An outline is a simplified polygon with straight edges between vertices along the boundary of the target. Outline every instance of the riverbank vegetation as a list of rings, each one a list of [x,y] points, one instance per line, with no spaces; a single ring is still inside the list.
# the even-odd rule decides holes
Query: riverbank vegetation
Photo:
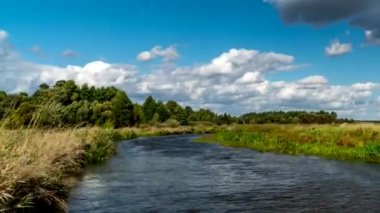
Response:
[[[232,147],[249,148],[262,152],[270,152],[297,155],[310,155],[323,157],[333,159],[359,161],[374,163],[380,163],[380,125],[374,124],[356,124],[324,125],[289,125],[268,124],[264,125],[243,125],[232,127],[228,130],[219,131],[213,135],[203,137],[198,141],[216,143]]]
[[[23,129],[25,130],[9,130],[1,129],[0,134],[0,207],[1,212],[63,212],[67,211],[66,202],[69,190],[75,181],[75,177],[80,175],[84,166],[91,163],[101,163],[116,152],[114,141],[120,138],[120,134],[113,129],[87,128],[85,129],[53,130]]]
[[[0,212],[67,212],[66,201],[68,192],[82,172],[85,165],[103,162],[116,152],[115,141],[143,136],[157,136],[174,134],[207,133],[218,131],[214,138],[218,141],[235,146],[247,146],[264,151],[274,151],[280,148],[280,152],[288,152],[288,146],[295,146],[293,142],[302,131],[294,127],[274,128],[275,134],[266,134],[266,126],[240,127],[228,132],[222,130],[242,124],[289,123],[295,124],[324,123],[339,123],[347,121],[338,118],[334,112],[282,112],[250,113],[239,117],[224,113],[219,114],[207,109],[194,109],[189,106],[183,106],[171,99],[165,103],[148,96],[142,104],[132,102],[125,91],[112,87],[104,87],[98,88],[85,85],[78,85],[73,81],[58,81],[52,86],[41,84],[33,94],[22,93],[12,94],[0,91]],[[374,142],[361,144],[346,138],[343,142],[344,150],[361,149],[362,146],[376,154],[378,147],[376,142],[378,135],[371,132]],[[314,136],[309,136],[309,130],[305,130],[311,141]],[[327,138],[319,138],[319,143],[323,142]]]
[[[116,153],[116,141],[124,139],[130,139],[142,136],[156,136],[176,134],[183,134],[196,132],[201,133],[212,132],[214,127],[210,126],[199,126],[175,127],[156,127],[109,129],[95,127],[91,128],[67,129],[22,129],[14,130],[0,129],[0,212],[67,212],[66,202],[70,188],[74,186],[86,165],[100,163],[105,161]]]
[[[252,113],[248,113],[241,116],[239,118],[243,124],[320,124],[343,123],[354,123],[354,120],[351,119],[339,118],[335,112],[331,112],[319,111],[315,112],[297,111],[290,111],[286,112],[282,111],[268,111],[270,112]]]

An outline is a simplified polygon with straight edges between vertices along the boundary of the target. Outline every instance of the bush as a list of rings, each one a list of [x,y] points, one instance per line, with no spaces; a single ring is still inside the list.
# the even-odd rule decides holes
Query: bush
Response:
[[[163,124],[166,126],[174,128],[175,127],[179,127],[180,125],[180,123],[175,119],[169,119]]]
[[[102,130],[97,130],[91,140],[85,145],[86,155],[86,162],[91,164],[92,163],[96,163],[103,162],[116,153],[115,141],[121,138],[121,135],[116,132],[115,130],[111,129],[104,129]]]

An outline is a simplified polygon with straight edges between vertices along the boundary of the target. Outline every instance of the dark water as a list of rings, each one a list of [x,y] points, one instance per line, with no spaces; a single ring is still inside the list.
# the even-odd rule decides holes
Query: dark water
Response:
[[[103,165],[89,169],[83,180],[77,189],[73,191],[69,204],[71,212],[250,212],[380,212],[380,165],[340,162],[310,157],[298,157],[270,154],[262,154],[251,150],[226,148],[216,145],[191,143],[194,136],[169,136],[171,137],[145,138],[120,143],[117,156]]]

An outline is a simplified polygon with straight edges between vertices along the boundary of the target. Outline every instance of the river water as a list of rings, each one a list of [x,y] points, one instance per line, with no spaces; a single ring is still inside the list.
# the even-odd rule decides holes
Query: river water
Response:
[[[118,144],[118,153],[113,159],[102,165],[89,168],[78,187],[72,192],[69,202],[70,212],[224,212],[380,212],[380,166],[371,164],[343,162],[322,159],[314,157],[299,157],[256,152],[251,150],[222,147],[218,145],[194,143],[191,141],[197,136],[189,135],[175,136],[136,139]]]

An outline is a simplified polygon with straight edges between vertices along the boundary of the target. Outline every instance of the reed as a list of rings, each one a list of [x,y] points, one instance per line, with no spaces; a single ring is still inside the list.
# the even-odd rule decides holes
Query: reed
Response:
[[[80,175],[84,166],[89,163],[101,162],[105,160],[114,153],[115,149],[114,142],[115,134],[113,130],[109,130],[94,128],[88,129],[52,130],[25,129],[17,130],[12,130],[0,129],[0,211],[13,212],[27,212],[31,211],[46,212],[63,212],[67,211],[66,202],[69,190],[72,186],[69,180],[72,177]]]

